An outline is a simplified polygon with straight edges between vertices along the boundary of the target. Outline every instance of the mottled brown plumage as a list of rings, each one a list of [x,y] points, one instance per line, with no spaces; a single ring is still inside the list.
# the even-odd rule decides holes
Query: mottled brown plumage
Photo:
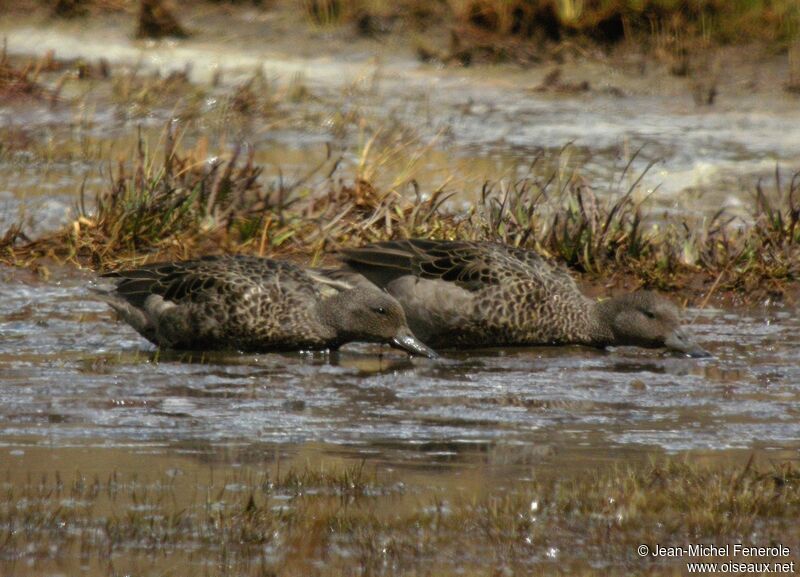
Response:
[[[413,332],[423,341],[433,347],[582,344],[599,347],[611,345],[633,345],[647,347],[666,347],[696,356],[707,355],[680,326],[679,312],[673,304],[651,292],[641,291],[599,302],[586,298],[566,271],[549,263],[534,252],[498,244],[460,241],[434,241],[417,239],[373,244],[363,248],[341,250],[341,258],[351,270],[362,275],[379,287],[384,288],[402,304]],[[338,277],[357,282],[352,276],[340,273]]]
[[[150,264],[137,269],[103,275],[117,280],[115,290],[101,294],[121,317],[148,340],[164,348],[198,350],[231,349],[253,351],[337,348],[350,341],[386,342],[416,354],[435,356],[433,352],[415,339],[408,328],[403,310],[394,298],[373,286],[352,287],[344,283],[325,278],[291,263],[249,256],[226,256],[179,262]]]

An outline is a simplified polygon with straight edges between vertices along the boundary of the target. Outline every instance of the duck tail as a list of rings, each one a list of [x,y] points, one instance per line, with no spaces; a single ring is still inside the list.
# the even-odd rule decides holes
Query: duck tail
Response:
[[[127,323],[140,334],[152,342],[156,342],[155,328],[148,317],[145,311],[137,307],[123,297],[119,295],[113,290],[107,290],[96,287],[88,287],[88,290],[98,298],[110,306],[119,319]]]

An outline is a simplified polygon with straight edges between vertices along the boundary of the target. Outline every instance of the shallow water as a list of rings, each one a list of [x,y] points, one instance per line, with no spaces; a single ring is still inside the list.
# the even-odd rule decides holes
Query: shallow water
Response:
[[[628,348],[601,351],[579,347],[543,347],[444,353],[440,360],[417,359],[376,345],[349,345],[337,354],[313,353],[247,355],[158,353],[86,289],[93,275],[56,269],[46,282],[18,270],[0,270],[0,489],[17,495],[66,481],[63,497],[47,488],[41,504],[61,499],[58,511],[70,512],[69,484],[109,483],[119,478],[124,487],[139,487],[146,504],[103,498],[91,510],[87,528],[74,521],[69,533],[49,532],[34,521],[24,526],[25,511],[38,508],[37,499],[8,498],[20,515],[14,547],[0,556],[0,571],[14,576],[103,575],[253,574],[264,559],[279,567],[288,550],[277,544],[221,557],[214,544],[190,539],[184,545],[158,547],[129,536],[97,551],[84,543],[102,543],[120,515],[133,514],[152,501],[170,503],[166,515],[201,514],[210,506],[201,495],[217,495],[211,507],[230,508],[283,471],[333,471],[360,466],[380,477],[382,500],[359,505],[392,519],[400,506],[423,514],[444,495],[469,502],[487,493],[501,499],[535,479],[567,479],[643,463],[663,454],[689,454],[694,463],[732,463],[739,471],[752,453],[762,462],[798,462],[800,436],[800,320],[789,309],[770,306],[735,311],[687,310],[697,340],[715,356],[708,359],[687,359],[662,352]],[[521,573],[564,571],[628,575],[643,568],[628,551],[595,545],[575,548],[569,530],[560,530],[529,547],[530,556],[516,557]],[[473,545],[489,550],[456,558],[433,555],[423,564],[437,574],[459,574],[467,561],[480,575],[506,558],[481,540]],[[309,564],[336,562],[349,568],[361,562],[351,534],[322,552],[299,556]],[[287,492],[268,492],[275,511],[301,511],[304,501]],[[682,565],[671,562],[646,568],[647,574],[681,575]],[[385,574],[406,574],[401,560],[384,567]],[[759,533],[745,535],[751,543],[762,543]],[[300,489],[314,496],[320,489],[312,485]]]
[[[86,291],[86,279],[68,275],[56,282],[27,281],[12,273],[0,287],[0,437],[4,463],[14,451],[30,446],[89,446],[143,448],[164,454],[188,444],[217,449],[247,445],[292,447],[312,443],[330,447],[332,451],[395,462],[431,466],[497,459],[499,464],[519,464],[518,476],[532,463],[567,455],[606,459],[656,452],[763,448],[791,454],[800,447],[800,321],[790,311],[772,307],[738,311],[688,310],[693,332],[714,357],[699,361],[631,347],[600,351],[580,347],[534,348],[445,353],[443,360],[408,359],[401,353],[368,345],[350,345],[338,354],[309,353],[252,355],[218,354],[194,359],[178,354],[159,354],[126,325],[115,322],[107,307]]]

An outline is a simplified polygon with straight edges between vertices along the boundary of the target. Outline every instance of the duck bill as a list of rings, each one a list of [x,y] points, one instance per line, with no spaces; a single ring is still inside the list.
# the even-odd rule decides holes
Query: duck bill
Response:
[[[687,333],[681,329],[677,329],[667,337],[664,343],[667,349],[682,353],[693,358],[700,358],[709,357],[712,355],[704,349]]]
[[[438,354],[420,341],[413,335],[409,329],[405,328],[400,330],[395,337],[390,340],[391,346],[404,350],[410,354],[424,356],[428,358],[438,358]]]

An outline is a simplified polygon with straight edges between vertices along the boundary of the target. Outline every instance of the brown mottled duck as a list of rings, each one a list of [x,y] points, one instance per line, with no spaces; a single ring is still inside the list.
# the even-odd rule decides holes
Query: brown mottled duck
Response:
[[[663,347],[695,357],[709,356],[681,326],[679,310],[674,304],[652,292],[639,291],[599,301],[583,296],[571,276],[562,268],[552,265],[535,252],[487,242],[416,240],[373,243],[362,248],[341,250],[340,257],[352,272],[331,273],[334,277],[359,282],[353,272],[361,275],[396,298],[404,308],[411,329],[420,340],[435,348],[529,345],[555,345],[578,344],[600,347],[629,345],[651,348]]]
[[[246,256],[221,256],[178,262],[148,264],[136,269],[104,274],[117,282],[113,290],[99,294],[129,324],[145,338],[162,348],[193,350],[231,349],[256,352],[275,350],[335,349],[348,342],[359,341],[387,343],[413,354],[435,357],[435,353],[415,338],[408,326],[403,309],[393,297],[373,286],[352,287],[343,282],[327,279],[289,262]]]

